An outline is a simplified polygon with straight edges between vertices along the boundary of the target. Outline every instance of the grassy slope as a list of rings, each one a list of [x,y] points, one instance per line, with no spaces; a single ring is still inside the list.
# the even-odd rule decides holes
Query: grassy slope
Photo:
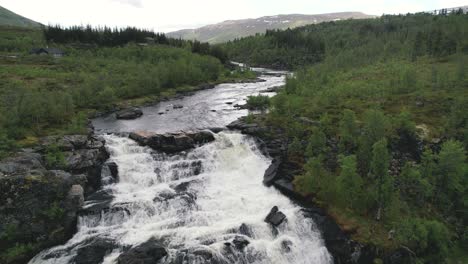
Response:
[[[23,27],[33,28],[37,28],[41,27],[41,24],[32,20],[29,19],[21,16],[7,9],[0,6],[0,25]]]

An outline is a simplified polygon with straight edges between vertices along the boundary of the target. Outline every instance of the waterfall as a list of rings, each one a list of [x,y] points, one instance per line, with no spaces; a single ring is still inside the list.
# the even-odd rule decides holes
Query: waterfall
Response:
[[[222,132],[217,134],[215,141],[192,150],[174,155],[167,155],[139,145],[130,139],[113,135],[104,135],[111,160],[118,164],[119,182],[104,186],[100,194],[109,198],[104,210],[99,210],[95,213],[84,214],[79,217],[77,234],[65,244],[41,252],[29,263],[75,263],[77,258],[88,247],[106,249],[101,263],[116,263],[119,256],[124,250],[143,243],[153,238],[166,248],[168,255],[159,263],[179,263],[181,254],[184,253],[184,263],[250,263],[281,264],[332,263],[332,259],[321,239],[319,231],[310,219],[303,217],[299,207],[272,187],[268,188],[261,184],[264,173],[271,161],[258,151],[253,139],[235,132]],[[278,206],[288,220],[274,228],[264,221],[272,206]],[[227,249],[229,244],[240,237],[245,242],[245,248],[234,250]],[[91,209],[103,201],[98,199],[91,199],[86,203],[85,210]]]

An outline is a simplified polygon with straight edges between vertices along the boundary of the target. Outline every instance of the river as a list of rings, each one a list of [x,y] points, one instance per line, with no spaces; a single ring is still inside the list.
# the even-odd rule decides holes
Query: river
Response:
[[[156,241],[166,249],[167,255],[158,263],[187,263],[191,264],[214,263],[243,263],[288,264],[329,263],[333,262],[316,227],[311,220],[302,216],[301,208],[273,188],[262,186],[263,174],[272,161],[260,153],[253,139],[236,132],[221,132],[215,135],[215,141],[192,150],[173,155],[167,155],[142,146],[118,133],[136,131],[166,132],[217,127],[223,127],[242,116],[247,115],[247,110],[236,110],[234,104],[244,104],[247,95],[255,95],[271,87],[284,84],[285,76],[273,75],[262,69],[267,75],[260,76],[267,82],[239,84],[221,84],[210,90],[205,90],[181,99],[165,101],[153,106],[142,108],[144,116],[135,120],[116,120],[111,116],[100,118],[93,121],[96,131],[105,138],[111,161],[118,165],[119,182],[106,184],[100,193],[111,198],[108,207],[96,213],[79,216],[76,234],[66,244],[43,251],[32,260],[31,264],[44,263],[56,264],[69,263],[117,263],[121,253],[152,239]],[[276,228],[263,221],[273,206],[278,206],[288,219]],[[86,201],[86,208],[96,206],[96,198]]]

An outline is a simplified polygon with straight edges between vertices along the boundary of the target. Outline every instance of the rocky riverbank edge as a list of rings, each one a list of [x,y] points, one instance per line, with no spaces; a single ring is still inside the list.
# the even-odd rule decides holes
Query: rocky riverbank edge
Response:
[[[391,252],[379,248],[374,245],[360,243],[351,239],[349,233],[345,230],[329,215],[325,209],[315,204],[307,197],[296,191],[293,184],[294,177],[300,173],[301,169],[295,164],[288,161],[288,140],[284,133],[281,129],[272,127],[264,124],[264,122],[257,122],[248,120],[245,116],[227,125],[227,129],[239,131],[243,134],[251,136],[256,140],[259,149],[264,155],[272,158],[272,163],[266,171],[264,175],[263,184],[269,187],[273,186],[283,194],[302,207],[303,214],[314,221],[321,233],[325,244],[328,250],[333,257],[334,263],[341,264],[350,264],[354,263],[363,264],[371,264],[375,263],[376,259],[380,259],[384,264],[390,264],[413,263],[411,252],[404,248],[400,248]]]
[[[91,127],[87,135],[48,136],[39,139],[39,144],[33,148],[25,148],[0,161],[0,263],[25,263],[43,249],[64,243],[76,233],[78,215],[84,204],[86,197],[100,189],[103,180],[115,180],[117,173],[116,164],[108,162],[109,154],[106,149],[104,139],[95,135]]]

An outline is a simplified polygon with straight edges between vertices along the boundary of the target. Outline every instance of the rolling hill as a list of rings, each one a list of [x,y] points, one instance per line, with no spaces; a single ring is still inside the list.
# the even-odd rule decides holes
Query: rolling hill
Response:
[[[339,13],[333,13],[310,15],[296,14],[269,16],[262,17],[254,19],[232,20],[225,21],[217,24],[209,25],[195,29],[186,29],[168,33],[167,36],[171,37],[194,40],[195,39],[203,42],[218,43],[226,42],[238,38],[263,33],[267,30],[274,29],[280,29],[293,28],[310,24],[314,24],[324,22],[338,20],[355,19],[370,18],[375,17],[359,12],[341,12]]]
[[[0,6],[0,25],[5,26],[30,27],[28,28],[38,28],[42,26],[43,25],[39,23],[19,15],[7,9]]]

